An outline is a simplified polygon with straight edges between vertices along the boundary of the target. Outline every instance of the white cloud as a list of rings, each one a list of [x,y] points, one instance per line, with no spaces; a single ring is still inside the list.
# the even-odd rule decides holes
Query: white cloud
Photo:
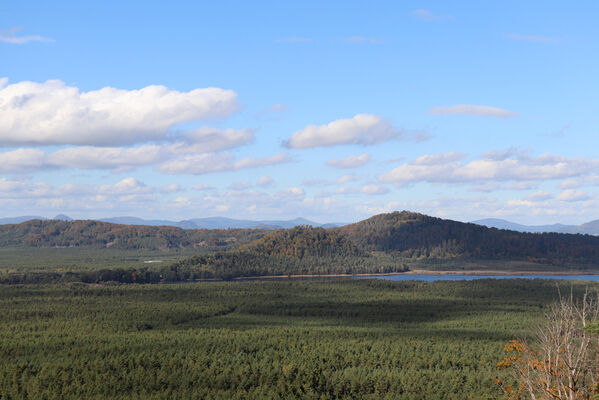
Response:
[[[376,195],[380,195],[388,193],[389,189],[385,186],[376,184],[369,184],[359,187],[343,187],[339,188],[334,192],[337,194],[359,194]]]
[[[274,185],[274,181],[271,177],[267,176],[264,176],[260,178],[256,184],[257,186],[262,187],[270,187]]]
[[[20,27],[15,27],[8,30],[0,30],[0,42],[8,43],[13,44],[25,44],[31,42],[54,42],[54,40],[49,38],[43,37],[39,35],[33,35],[17,36],[17,33],[23,29]]]
[[[113,185],[103,185],[99,187],[98,192],[102,194],[133,194],[143,192],[147,192],[153,190],[142,182],[132,177],[122,179],[122,180]]]
[[[170,152],[177,154],[208,153],[231,149],[251,143],[255,140],[254,130],[248,129],[242,129],[238,130],[232,129],[227,129],[223,130],[207,127],[203,127],[177,137],[178,140],[184,140],[173,144],[169,148]]]
[[[457,104],[459,105],[447,106],[441,106],[432,108],[429,112],[431,114],[443,115],[448,114],[458,114],[475,115],[502,118],[509,118],[517,115],[517,113],[501,108],[479,105]]]
[[[466,157],[466,154],[458,152],[451,151],[451,152],[428,155],[421,156],[415,159],[411,164],[416,165],[432,166],[442,164],[448,164],[462,159]]]
[[[182,187],[178,184],[174,183],[163,187],[162,190],[162,192],[167,193],[173,192],[177,192],[182,190]]]
[[[413,17],[423,20],[428,21],[454,20],[454,18],[451,14],[436,14],[429,10],[425,9],[417,9],[411,12]]]
[[[233,165],[235,170],[248,168],[252,168],[272,165],[290,162],[291,160],[287,153],[279,153],[270,157],[260,158],[256,158],[250,157],[244,158],[238,161]]]
[[[217,88],[196,89],[186,92],[171,90],[163,86],[153,85],[137,90],[125,90],[108,87],[93,91],[83,92],[58,80],[51,80],[41,83],[25,81],[7,85],[5,79],[0,85],[0,145],[56,145],[67,144],[104,146],[136,143],[164,139],[171,128],[180,123],[196,120],[227,117],[238,108],[237,95],[234,91]]]
[[[528,181],[529,182],[513,182],[506,185],[505,186],[506,189],[511,190],[519,190],[517,191],[524,190],[528,190],[535,189],[539,186],[536,182],[532,182]]]
[[[12,181],[8,180],[5,178],[1,178],[0,181],[0,192],[10,192],[18,188],[22,185],[22,181]]]
[[[345,174],[338,178],[337,181],[338,184],[345,184],[351,182],[356,181],[359,179],[356,175],[350,174]]]
[[[599,186],[599,175],[595,174],[589,174],[589,175],[582,177],[566,179],[558,183],[557,186],[561,189],[574,189],[578,188],[585,187]]]
[[[108,169],[118,172],[149,165],[154,165],[161,162],[175,159],[183,155],[203,153],[212,153],[244,145],[254,140],[253,130],[235,130],[231,129],[221,130],[209,128],[203,128],[178,137],[180,141],[170,144],[144,145],[137,147],[113,147],[81,146],[64,148],[48,154],[39,149],[21,148],[0,154],[0,171],[7,172],[20,172],[53,168],[98,169]]]
[[[244,158],[236,162],[231,154],[215,153],[207,153],[187,156],[167,161],[159,167],[160,171],[167,174],[194,174],[196,175],[217,172],[229,171],[266,166],[289,162],[290,160],[287,154],[281,153],[265,158]]]
[[[553,196],[551,193],[543,190],[539,190],[535,192],[530,194],[525,197],[526,200],[535,201],[543,201],[551,199]]]
[[[502,35],[506,38],[519,41],[524,41],[542,43],[555,43],[564,41],[563,38],[543,36],[533,35],[524,35],[509,33],[505,33]]]
[[[330,166],[335,168],[346,169],[359,167],[364,165],[371,161],[371,154],[366,153],[358,156],[352,156],[344,158],[339,159],[335,159],[329,160],[326,164]]]
[[[385,120],[379,116],[370,114],[357,114],[352,118],[335,120],[326,125],[310,125],[303,129],[295,132],[289,140],[284,143],[286,147],[301,149],[312,148],[322,146],[330,146],[344,144],[372,145],[401,137],[405,133],[393,127],[389,121]]]
[[[47,155],[45,159],[45,164],[50,166],[66,168],[89,169],[104,169],[123,170],[129,168],[153,164],[159,162],[163,157],[162,147],[155,145],[146,145],[137,148],[107,147],[98,147],[86,146],[62,149]]]
[[[411,162],[406,163],[379,177],[379,181],[403,185],[418,182],[443,183],[476,183],[494,181],[519,181],[537,181],[569,178],[592,174],[599,168],[599,160],[586,158],[567,158],[562,156],[547,154],[543,154],[537,157],[530,157],[522,154],[505,158],[499,157],[495,159],[486,157],[466,163],[462,161],[463,154],[449,153],[422,156]]]
[[[234,169],[234,159],[231,154],[213,153],[208,153],[204,154],[201,154],[186,156],[176,159],[167,161],[159,167],[160,171],[167,174],[193,174],[197,175],[225,171],[229,171]]]
[[[557,196],[557,200],[568,202],[575,202],[588,200],[591,198],[586,192],[579,190],[571,189],[569,189],[564,191]]]
[[[41,168],[44,164],[44,157],[45,155],[43,151],[38,149],[18,149],[7,152],[0,153],[0,172],[29,171]]]

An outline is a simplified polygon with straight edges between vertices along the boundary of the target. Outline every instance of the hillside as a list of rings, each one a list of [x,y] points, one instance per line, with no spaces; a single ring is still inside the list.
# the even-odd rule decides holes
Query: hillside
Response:
[[[335,229],[359,247],[366,250],[398,253],[407,258],[416,259],[473,259],[496,260],[527,260],[558,265],[570,263],[599,266],[599,237],[587,235],[577,235],[553,233],[527,233],[491,228],[474,224],[442,219],[406,211],[376,215],[366,220]]]
[[[335,274],[402,272],[406,270],[406,266],[383,254],[375,254],[362,250],[340,233],[332,229],[316,228],[308,226],[301,226],[286,230],[275,231],[257,240],[232,251],[200,255],[173,264],[167,272],[181,280],[203,278],[224,278],[260,276],[270,275]]]
[[[122,225],[89,220],[81,220],[71,221],[55,220],[32,220],[18,224],[0,226],[0,247],[11,247],[29,246],[42,248],[61,247],[87,247],[125,249],[144,249],[159,250],[193,247],[224,248],[236,247],[240,245],[262,237],[267,232],[260,230],[234,229],[226,230],[186,230],[179,228],[167,226],[152,226]]]

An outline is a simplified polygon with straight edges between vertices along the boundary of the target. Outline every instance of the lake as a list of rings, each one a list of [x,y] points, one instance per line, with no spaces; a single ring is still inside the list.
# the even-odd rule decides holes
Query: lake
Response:
[[[438,281],[474,280],[479,279],[544,279],[567,280],[576,280],[599,281],[599,275],[477,275],[455,274],[434,275],[426,274],[402,274],[400,275],[376,275],[355,277],[355,279],[379,279],[395,281],[409,281],[416,280],[429,282]]]

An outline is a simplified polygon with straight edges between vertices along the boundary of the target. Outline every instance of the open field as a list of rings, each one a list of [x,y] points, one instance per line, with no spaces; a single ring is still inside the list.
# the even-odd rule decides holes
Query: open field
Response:
[[[503,346],[512,338],[528,334],[541,319],[545,308],[557,297],[556,283],[542,280],[482,280],[470,282],[391,282],[375,280],[290,281],[280,282],[213,282],[179,285],[90,285],[80,284],[0,286],[0,398],[155,398],[299,398],[303,399],[360,398],[444,399],[497,398],[500,394],[493,380],[499,373],[495,363],[503,357]],[[575,282],[573,289],[578,294],[584,287]],[[571,284],[562,282],[565,291]]]
[[[163,251],[142,249],[136,250],[128,250],[85,247],[59,248],[48,248],[26,247],[0,247],[0,272],[17,271],[83,271],[110,268],[134,268],[161,265],[180,260],[195,254],[202,254],[204,250],[195,248],[176,249]],[[146,263],[146,261],[160,260],[164,263]]]

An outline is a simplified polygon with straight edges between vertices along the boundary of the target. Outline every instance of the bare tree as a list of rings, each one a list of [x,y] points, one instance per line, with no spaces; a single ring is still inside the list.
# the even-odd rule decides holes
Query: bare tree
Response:
[[[502,368],[508,368],[512,376],[518,383],[518,387],[514,388],[498,380],[509,399],[563,399],[574,400],[599,399],[599,337],[588,329],[591,324],[595,324],[599,317],[599,293],[590,294],[587,289],[581,301],[576,301],[572,293],[569,298],[560,296],[559,301],[551,306],[544,323],[537,331],[533,341],[512,340],[505,350],[512,354],[497,364]]]

